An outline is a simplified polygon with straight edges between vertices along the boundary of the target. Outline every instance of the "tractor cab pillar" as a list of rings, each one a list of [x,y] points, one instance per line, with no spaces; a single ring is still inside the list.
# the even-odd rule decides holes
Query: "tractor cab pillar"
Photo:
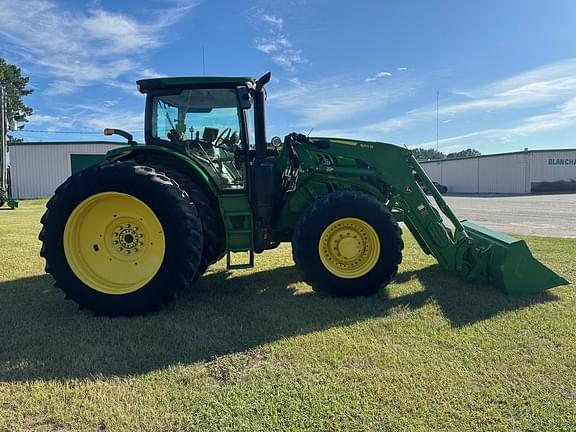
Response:
[[[255,151],[255,156],[250,167],[250,200],[253,211],[254,221],[254,251],[258,253],[264,251],[270,243],[270,220],[273,212],[278,183],[274,178],[274,160],[267,155],[267,149],[265,109],[265,95],[263,87],[270,81],[271,74],[267,73],[256,82],[253,95],[254,107]]]

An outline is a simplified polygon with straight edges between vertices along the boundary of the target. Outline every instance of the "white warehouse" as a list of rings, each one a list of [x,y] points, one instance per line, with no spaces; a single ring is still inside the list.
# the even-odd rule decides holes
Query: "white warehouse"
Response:
[[[92,142],[26,142],[12,143],[9,146],[11,191],[13,197],[17,199],[24,199],[50,197],[58,186],[72,174],[104,159],[106,152],[120,145],[125,145],[125,143],[119,143],[100,141]]]
[[[424,169],[432,179],[448,187],[448,193],[481,194],[496,194],[576,192],[576,149],[561,149],[557,150],[537,150],[498,154],[467,158],[460,158],[421,162]],[[123,143],[100,141],[91,142],[23,142],[10,144],[11,193],[17,199],[49,197],[62,182],[72,174],[104,159],[105,153]]]
[[[465,158],[459,158],[421,162],[423,167],[431,179],[448,187],[448,193],[481,194],[495,194],[502,193],[506,194],[571,192],[576,193],[576,149],[559,149],[557,150],[536,150],[489,155]]]

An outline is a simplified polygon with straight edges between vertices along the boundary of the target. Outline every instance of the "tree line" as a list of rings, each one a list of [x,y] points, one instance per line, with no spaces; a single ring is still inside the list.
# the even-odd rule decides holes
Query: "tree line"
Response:
[[[480,156],[481,152],[478,150],[470,148],[460,151],[446,154],[440,151],[433,149],[416,148],[411,150],[413,154],[418,161],[435,160],[447,159],[467,157],[471,157]]]
[[[14,65],[7,63],[4,58],[0,58],[0,85],[4,90],[5,96],[7,99],[5,117],[9,127],[13,122],[22,123],[28,122],[27,117],[32,114],[32,109],[23,103],[22,97],[30,95],[34,90],[27,88],[29,78],[22,75],[21,69]],[[12,142],[21,140],[8,135],[8,140]]]

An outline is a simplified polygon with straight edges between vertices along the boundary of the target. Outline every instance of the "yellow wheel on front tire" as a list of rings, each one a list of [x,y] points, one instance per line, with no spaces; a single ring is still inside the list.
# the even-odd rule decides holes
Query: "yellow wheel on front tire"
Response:
[[[76,206],[66,222],[63,239],[64,252],[69,266],[78,279],[91,288],[105,294],[119,295],[132,293],[140,289],[150,282],[161,268],[164,259],[166,246],[163,228],[157,216],[145,203],[132,195],[116,192],[102,192],[89,197]]]
[[[339,278],[350,279],[360,278],[370,272],[379,260],[380,254],[380,241],[377,233],[371,225],[365,221],[357,218],[341,218],[329,224],[321,234],[318,246],[319,255],[322,263],[328,271]]]

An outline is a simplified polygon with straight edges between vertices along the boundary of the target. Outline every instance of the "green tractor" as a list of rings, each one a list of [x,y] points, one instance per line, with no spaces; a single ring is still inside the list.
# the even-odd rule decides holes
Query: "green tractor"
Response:
[[[318,293],[340,296],[370,295],[392,281],[402,260],[403,243],[399,221],[403,221],[425,253],[433,255],[442,267],[469,281],[493,284],[512,294],[530,293],[569,283],[533,258],[524,242],[456,218],[409,150],[387,143],[304,136],[296,133],[266,141],[264,85],[271,79],[269,73],[257,80],[245,77],[199,77],[150,79],[138,81],[139,90],[146,95],[145,144],[137,144],[126,131],[106,129],[105,134],[118,134],[128,139],[128,145],[109,152],[105,163],[90,167],[68,178],[48,201],[40,237],[47,270],[61,289],[81,306],[103,315],[136,315],[158,309],[179,291],[191,285],[214,263],[226,255],[228,269],[253,267],[254,255],[291,241],[294,260],[304,279]],[[437,208],[428,199],[422,188],[430,192]],[[240,263],[236,252],[245,252]]]

